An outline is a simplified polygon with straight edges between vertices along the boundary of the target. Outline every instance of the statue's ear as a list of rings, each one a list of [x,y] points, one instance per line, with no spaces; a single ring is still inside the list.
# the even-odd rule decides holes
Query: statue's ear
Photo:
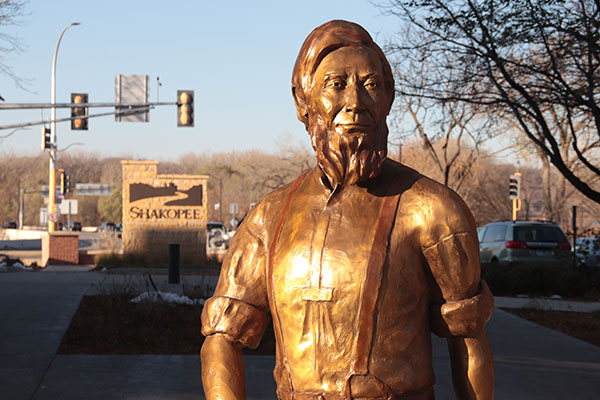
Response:
[[[308,109],[305,98],[303,93],[299,93],[296,87],[292,85],[292,92],[297,111],[297,115],[298,119],[302,122],[308,127]]]

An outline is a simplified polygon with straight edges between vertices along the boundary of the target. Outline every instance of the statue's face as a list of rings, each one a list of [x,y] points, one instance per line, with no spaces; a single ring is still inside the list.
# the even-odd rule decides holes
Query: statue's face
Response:
[[[329,131],[334,131],[340,135],[348,137],[355,136],[364,136],[367,142],[374,143],[378,125],[385,122],[389,101],[388,96],[384,88],[383,71],[381,63],[377,55],[372,49],[365,47],[343,47],[330,53],[322,60],[314,74],[312,90],[309,97],[309,118],[318,123]]]

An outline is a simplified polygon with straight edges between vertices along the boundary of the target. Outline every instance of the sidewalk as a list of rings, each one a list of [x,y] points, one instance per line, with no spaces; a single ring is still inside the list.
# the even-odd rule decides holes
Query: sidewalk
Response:
[[[15,272],[0,274],[0,393],[0,397],[13,400],[28,399],[38,400],[87,399],[203,399],[200,375],[201,368],[199,356],[155,355],[123,356],[83,355],[56,355],[56,351],[82,296],[90,291],[109,275],[95,272],[84,273],[58,272],[50,270],[40,273]],[[516,317],[497,308],[487,327],[495,361],[496,387],[496,399],[597,399],[600,386],[600,348]],[[250,356],[246,360],[248,399],[275,399],[272,375],[274,357],[264,356]],[[452,389],[449,358],[444,340],[433,338],[436,379],[436,400],[455,399]],[[502,305],[507,300],[496,298],[496,306]]]

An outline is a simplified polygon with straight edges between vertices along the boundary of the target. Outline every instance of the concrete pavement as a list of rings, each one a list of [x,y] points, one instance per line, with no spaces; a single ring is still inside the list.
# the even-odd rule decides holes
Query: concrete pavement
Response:
[[[0,358],[0,397],[6,399],[31,399],[43,378],[51,366],[62,338],[79,304],[81,297],[93,282],[102,277],[98,274],[88,273],[54,273],[8,272],[0,274]]]
[[[95,272],[18,272],[0,274],[0,397],[13,400],[27,399],[40,400],[75,399],[201,399],[200,361],[198,356],[161,355],[117,356],[95,355],[56,355],[56,351],[82,296],[97,287],[107,275]],[[487,327],[495,361],[496,385],[496,399],[597,399],[600,387],[600,348],[516,317],[497,309]],[[248,399],[275,399],[272,376],[274,358],[267,356],[246,357]],[[437,378],[436,399],[453,399],[449,359],[444,340],[434,338],[434,366]]]

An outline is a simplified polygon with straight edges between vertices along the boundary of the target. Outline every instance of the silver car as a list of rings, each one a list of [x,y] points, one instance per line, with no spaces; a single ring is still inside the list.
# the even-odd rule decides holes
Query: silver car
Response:
[[[578,238],[575,243],[575,252],[577,256],[578,262],[582,267],[588,267],[593,269],[600,270],[600,238]]]
[[[549,222],[523,221],[502,221],[488,224],[478,230],[480,245],[481,262],[485,263],[506,265],[516,263],[528,265],[562,267],[569,267],[571,257],[571,247],[564,233],[557,224]]]

